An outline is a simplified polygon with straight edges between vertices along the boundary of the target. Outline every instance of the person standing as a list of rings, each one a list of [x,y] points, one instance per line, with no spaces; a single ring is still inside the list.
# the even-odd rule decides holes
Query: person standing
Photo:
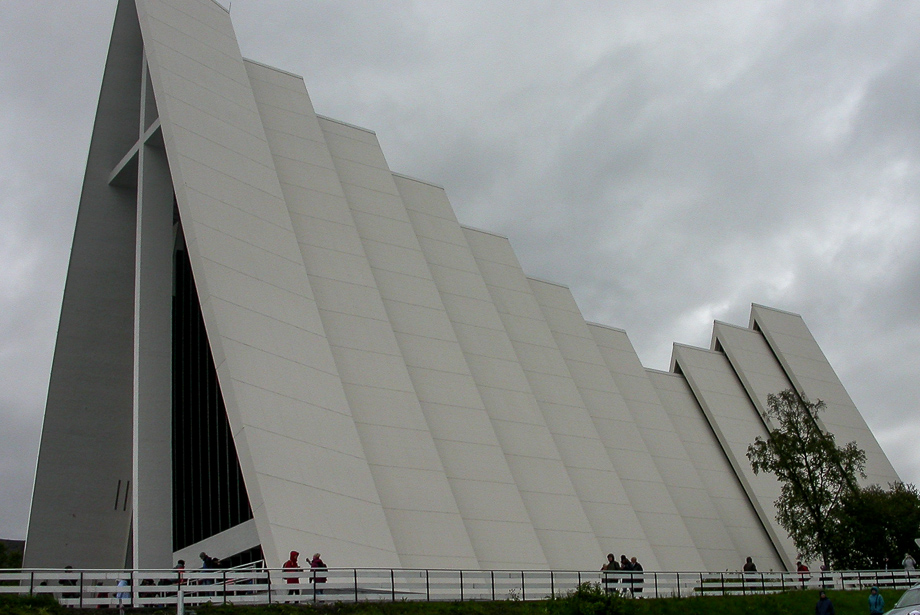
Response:
[[[631,594],[632,590],[633,579],[631,574],[625,574],[621,576],[621,582],[623,586],[622,590]],[[632,565],[624,553],[620,555],[620,571],[629,573],[632,569]]]
[[[797,561],[796,565],[798,565],[796,569],[799,574],[801,584],[804,591],[808,582],[810,580],[809,569],[807,565],[800,561]]]
[[[870,615],[882,615],[885,609],[884,604],[884,599],[877,587],[873,586],[870,590],[870,594],[868,598],[869,610]]]
[[[202,562],[201,570],[213,570],[219,567],[219,561],[217,558],[207,555],[206,552],[202,552],[198,555]],[[199,584],[204,585],[212,585],[215,583],[215,579],[211,575],[206,575],[205,578],[200,578]],[[208,592],[200,595],[207,596],[212,596],[215,594]]]
[[[327,578],[324,576],[320,576],[321,573],[325,573],[327,571],[327,567],[321,558],[320,553],[315,553],[310,563],[313,575],[311,579],[315,584],[314,589],[315,593],[321,594],[323,589],[319,588],[319,584],[327,582]]]
[[[835,610],[833,605],[827,596],[825,591],[821,590],[819,594],[819,599],[815,608],[815,615],[835,615]]]
[[[905,553],[904,559],[902,562],[902,567],[906,570],[912,571],[916,569],[916,562],[912,556],[908,553]]]
[[[185,585],[185,571],[186,567],[184,559],[179,559],[174,569],[177,575],[177,586]]]
[[[621,569],[613,553],[609,553],[605,564],[601,566],[601,571],[604,572],[603,578],[604,588],[607,593],[610,593],[616,590],[617,580],[616,576],[610,574]]]
[[[131,592],[124,589],[129,587],[129,582],[123,578],[118,580],[117,585],[119,589],[115,595],[118,601],[119,614],[124,614],[125,601],[130,605],[131,599]]]
[[[748,556],[744,565],[743,566],[743,572],[757,572],[756,566],[753,562],[752,557]]]
[[[632,581],[633,582],[633,586],[632,590],[634,594],[641,594],[643,590],[644,575],[641,574],[644,569],[635,556],[630,559],[631,570],[634,573],[638,573]]]
[[[298,563],[299,552],[291,550],[290,555],[290,559],[282,565],[284,570],[283,576],[289,585],[299,585],[300,581],[299,574],[302,570]],[[299,588],[288,588],[288,595],[300,595],[300,591]]]

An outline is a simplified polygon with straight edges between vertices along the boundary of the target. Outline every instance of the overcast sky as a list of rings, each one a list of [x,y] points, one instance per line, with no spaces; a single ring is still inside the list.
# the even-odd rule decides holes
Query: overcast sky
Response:
[[[461,223],[509,236],[527,274],[569,285],[587,320],[626,329],[646,367],[668,369],[672,342],[709,347],[713,319],[746,326],[752,301],[801,314],[904,482],[920,484],[920,40],[920,3],[891,1],[765,2],[442,0],[233,0],[231,13],[244,56],[303,76],[317,112],[376,131],[392,170],[444,185]],[[116,0],[0,0],[0,512],[0,538],[24,538],[49,374],[78,200]]]

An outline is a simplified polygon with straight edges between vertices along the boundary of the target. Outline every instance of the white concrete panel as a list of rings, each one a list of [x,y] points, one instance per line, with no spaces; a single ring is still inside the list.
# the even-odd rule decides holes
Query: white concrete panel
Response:
[[[576,494],[581,502],[593,502],[591,507],[582,507],[602,554],[617,548],[614,542],[624,537],[616,531],[617,527],[642,527],[629,507],[616,507],[617,493],[623,492],[623,487],[592,421],[574,384],[532,293],[520,291],[524,275],[520,268],[483,266],[495,255],[504,256],[504,249],[494,244],[508,243],[506,239],[464,228],[464,235],[467,239],[490,295],[536,400]],[[633,534],[633,546],[642,545],[643,549],[635,549],[649,562],[655,558],[643,534]],[[523,313],[537,318],[521,318]]]
[[[634,415],[649,418],[657,417],[653,409],[660,406],[665,409],[674,428],[673,434],[679,437],[688,456],[689,464],[673,459],[666,462],[672,466],[670,473],[675,476],[692,468],[704,488],[724,530],[721,534],[730,538],[737,557],[744,554],[756,556],[759,561],[780,562],[756,515],[705,420],[682,376],[645,370],[641,365],[625,331],[595,325],[590,328],[611,368],[612,373]],[[711,516],[712,509],[706,504],[702,510],[693,512],[694,502],[703,502],[672,488],[675,497],[681,501],[681,513],[688,517]],[[714,559],[723,567],[734,568],[735,561],[724,561],[726,557],[732,557],[726,544],[708,543],[717,547],[716,551],[705,556],[709,565]],[[734,497],[746,505],[747,520],[736,514],[726,514],[721,498]],[[657,443],[672,442],[667,446],[674,447],[673,440],[654,437]],[[696,443],[705,442],[705,454],[701,459],[700,448]],[[713,466],[720,471],[716,474],[712,471]]]
[[[413,232],[411,223],[405,215],[398,218],[380,215],[358,210],[352,212],[355,223],[365,229],[366,239],[384,244],[391,244],[398,243],[406,234]],[[392,200],[393,197],[386,197]],[[403,210],[403,214],[407,213]]]
[[[396,271],[374,268],[373,272],[378,284],[378,288],[385,301],[402,305],[407,304],[418,306],[434,308],[436,314],[440,313],[444,318],[444,307],[439,294],[429,278],[422,278]],[[432,336],[438,339],[445,339],[444,335],[449,335],[449,329],[442,329],[445,333]]]
[[[431,336],[397,332],[396,337],[441,459],[480,564],[494,556],[491,548],[496,536],[476,532],[468,520],[479,518],[508,519],[529,528],[532,554],[540,554],[535,558],[528,556],[531,566],[545,565],[546,561],[479,394],[412,226],[389,224],[384,234],[375,224],[374,215],[405,221],[409,218],[382,154],[362,150],[380,150],[375,139],[366,139],[362,131],[321,120],[321,125],[327,132],[328,142],[378,287],[391,322],[408,324],[405,305],[415,314],[417,306],[430,308],[427,327],[434,331]],[[468,482],[490,485],[487,489],[498,496],[482,501],[471,495],[474,491],[461,487]],[[466,417],[463,423],[445,419],[455,413]],[[394,201],[380,195],[395,195]]]
[[[684,378],[679,375],[649,371],[648,376],[664,406],[668,409],[689,456],[718,512],[727,536],[731,541],[732,551],[727,557],[752,557],[763,570],[784,568],[783,563],[727,459]],[[733,561],[728,560],[725,565],[731,570]]]
[[[137,208],[134,339],[134,435],[132,550],[134,568],[169,567],[172,563],[172,381],[173,252],[175,243],[173,227],[173,193],[165,153],[161,148],[140,147]]]
[[[766,437],[766,429],[724,354],[675,344],[673,360],[683,374],[729,461],[757,515],[782,559],[786,569],[792,569],[796,558],[796,551],[785,531],[777,525],[774,501],[779,495],[779,485],[774,476],[762,473],[755,476],[746,457],[747,446],[758,436]]]
[[[309,283],[242,58],[233,44],[218,58],[211,57],[203,30],[217,30],[234,37],[227,14],[221,10],[204,10],[200,21],[170,17],[170,11],[188,8],[184,2],[138,2],[138,14],[151,67],[151,75],[183,226],[196,279],[210,294],[215,290],[206,285],[213,262],[245,274],[251,279],[273,280],[276,287],[302,292],[300,325],[264,317],[272,311],[271,282],[242,309],[211,294],[202,296],[202,310],[212,346],[217,349],[218,372],[227,409],[237,425],[252,424],[235,393],[235,382],[242,382],[304,401],[304,407],[349,418],[349,410],[328,344],[320,328],[306,344],[291,343],[319,322]],[[284,459],[302,438],[323,439],[328,450],[361,450],[353,423],[346,419],[341,428],[325,434],[302,423],[307,411],[299,418],[290,414],[284,420],[294,443],[286,449],[272,450],[274,457]],[[351,518],[354,532],[366,533],[366,527],[379,527],[384,517],[364,459],[351,456],[360,460],[353,470],[362,490],[337,501],[377,502],[339,519]],[[201,133],[208,123],[200,121],[202,90],[235,106],[226,116],[238,130]],[[211,174],[199,171],[206,166],[268,195],[256,203],[247,203],[232,192],[220,192]],[[271,522],[259,514],[255,519],[270,562],[279,556]],[[257,476],[245,476],[247,484],[257,484],[266,474],[270,456],[257,449],[247,451]],[[253,427],[245,427],[237,433],[238,448],[262,445],[262,430],[247,437]],[[368,539],[396,560],[388,531]],[[278,494],[262,489],[266,512],[283,505]],[[290,497],[304,496],[311,487],[296,482]],[[240,151],[240,132],[250,135],[245,151]],[[223,202],[237,207],[220,212],[219,204]],[[286,464],[297,467],[298,459],[291,457]],[[305,523],[303,518],[288,527]]]
[[[342,206],[344,195],[330,193],[311,188],[285,184],[285,198],[288,203],[289,211],[291,216],[304,215],[313,218],[340,222],[346,224],[352,222],[348,210],[343,211]]]
[[[345,136],[374,147],[379,147],[376,133],[372,130],[354,125],[321,115],[317,115],[319,123],[324,135],[331,134]]]
[[[513,348],[510,344],[496,344],[492,342],[497,334],[507,340],[507,336],[501,322],[500,318],[494,308],[480,324],[452,321],[458,336],[464,338],[464,347],[467,354],[485,357],[499,361],[513,362],[517,366],[517,361]],[[453,313],[448,308],[448,314]],[[527,385],[521,385],[527,390]],[[486,302],[489,306],[492,302]]]
[[[133,4],[123,0],[118,6],[90,145],[55,345],[37,465],[24,561],[28,567],[120,567],[125,565],[132,512],[123,487],[132,481],[132,412],[135,220],[136,198],[128,191],[114,190],[107,184],[110,171],[138,139],[141,85],[142,51]]]
[[[390,218],[397,221],[408,221],[406,212],[401,199],[397,194],[381,191],[350,183],[343,183],[343,189],[354,214],[364,213],[384,218]],[[356,218],[363,229],[366,225]]]
[[[338,253],[336,259],[317,259],[326,264],[325,260],[343,260],[350,256],[360,258],[362,262],[362,268],[368,271],[365,254],[361,243],[354,233],[354,225],[337,221],[326,220],[316,217],[310,213],[300,213],[292,215],[295,231],[301,244],[305,249],[314,250],[332,250]],[[325,277],[332,277],[337,279],[352,280],[352,275],[358,275],[360,271],[355,271],[350,275],[344,276],[324,273]],[[366,281],[366,285],[373,285],[373,277]],[[345,206],[344,199],[341,204]]]
[[[811,400],[823,400],[827,405],[826,411],[819,417],[826,429],[834,434],[840,445],[854,440],[858,447],[866,452],[866,479],[861,480],[862,484],[879,484],[884,487],[900,480],[884,453],[806,325],[799,315],[754,304],[752,308],[751,323],[759,328],[797,390]]]
[[[323,306],[323,310],[345,314],[349,314],[370,319],[379,319],[380,313],[375,301],[379,302],[380,296],[375,287],[327,278],[315,277],[311,280],[317,304]]]
[[[512,394],[522,391],[529,393],[530,389],[526,378],[522,372],[519,363],[511,361],[478,355],[470,354],[467,359],[470,369],[480,388],[487,387],[501,391],[507,391]],[[536,407],[532,399],[527,404],[532,407]],[[510,397],[508,402],[501,404],[502,408],[512,401]],[[513,399],[520,397],[513,394]]]
[[[354,138],[357,131],[351,131],[347,134],[330,131],[324,135],[331,148],[335,150],[337,158],[344,162],[354,162],[358,166],[381,170],[389,174],[389,170],[385,158],[381,149],[366,141]],[[365,181],[353,181],[349,183],[372,187]],[[384,191],[390,191],[392,184],[385,181]]]
[[[312,158],[321,162],[317,167],[305,159],[275,157],[284,192],[294,213],[294,225],[309,278],[316,289],[319,314],[328,337],[336,365],[401,564],[408,565],[403,556],[411,554],[413,563],[419,561],[418,543],[429,543],[428,562],[443,558],[469,567],[478,565],[410,379],[394,333],[390,325],[363,245],[345,198],[334,201],[339,210],[327,218],[317,217],[303,193],[293,188],[299,184],[336,194],[344,194],[331,157],[323,142],[323,149],[306,143],[305,147],[313,148]],[[261,84],[269,79],[282,80],[266,67],[249,65],[249,74],[261,77],[254,86],[263,118],[275,116],[278,107],[299,110],[315,128],[316,137],[325,139],[300,79],[287,78],[301,87],[264,89]],[[419,526],[420,511],[432,513]],[[291,140],[281,143],[282,150],[291,150]],[[324,207],[320,214],[327,217],[330,208]]]
[[[725,354],[759,412],[764,413],[767,407],[767,396],[793,387],[763,336],[761,332],[715,321],[713,328],[713,346],[720,348]]]
[[[523,403],[531,418],[542,419],[533,395],[521,396],[519,392],[529,393],[529,385],[499,318],[470,249],[454,251],[455,260],[448,266],[434,264],[442,245],[453,249],[459,242],[465,244],[463,233],[447,206],[438,206],[447,200],[442,189],[398,176],[393,176],[405,202],[416,235],[428,239],[421,245],[436,285],[446,306],[450,306],[456,296],[484,302],[491,308],[480,327],[453,322],[457,338],[481,394],[484,388],[489,388],[489,395],[482,397],[496,435],[547,558],[556,567],[578,568],[602,558],[602,553],[544,422],[528,424],[496,420],[496,415],[510,403]],[[506,388],[510,393],[493,409],[488,402],[502,398]],[[437,212],[450,217],[438,217]]]
[[[639,436],[629,449],[615,446],[620,443],[621,425],[632,417],[608,366],[567,288],[530,279],[530,285],[563,354],[567,366],[598,432],[616,468],[628,457],[635,475],[635,479],[627,479],[621,474],[623,485],[654,547],[662,530],[650,523],[669,517],[669,546],[690,547],[683,553],[690,553],[703,542],[703,538],[692,536],[683,521],[684,511],[678,508],[679,502],[672,497],[670,489],[676,487],[697,489],[699,500],[705,501],[707,497],[697,477],[694,483],[694,473],[670,473],[675,466],[666,460],[678,459],[688,466],[686,453],[677,438],[673,438],[674,448],[655,452],[648,444],[656,441],[662,431],[674,431],[667,414],[659,407],[657,412],[656,431],[638,427]],[[698,554],[695,558],[679,561],[658,561],[664,569],[683,570],[707,567]],[[709,516],[717,517],[714,508]],[[647,515],[654,510],[655,516]]]

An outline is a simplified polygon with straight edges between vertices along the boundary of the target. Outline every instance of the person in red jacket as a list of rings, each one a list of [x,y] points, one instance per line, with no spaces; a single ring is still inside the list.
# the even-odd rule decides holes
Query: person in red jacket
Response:
[[[300,579],[298,573],[303,571],[299,565],[297,560],[300,553],[292,550],[290,553],[290,559],[283,564],[284,571],[283,576],[288,584],[300,584]],[[288,590],[288,595],[299,595],[301,591],[297,588],[292,588]]]
[[[318,584],[325,583],[328,579],[324,576],[318,576],[321,574],[326,572],[327,567],[321,558],[319,553],[315,553],[310,563],[314,577],[310,580],[315,582],[314,589],[316,594],[321,594],[322,590]]]
[[[800,561],[796,562],[797,567],[797,571],[799,574],[801,584],[803,589],[805,589],[807,584],[810,579],[809,569],[807,565]]]

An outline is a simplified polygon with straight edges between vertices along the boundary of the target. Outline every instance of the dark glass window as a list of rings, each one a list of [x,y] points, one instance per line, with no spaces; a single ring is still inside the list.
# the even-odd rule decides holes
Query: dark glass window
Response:
[[[241,472],[204,325],[191,267],[185,249],[175,252],[175,289],[173,303],[173,401],[172,405],[173,459],[173,549],[177,550],[231,528],[253,517]]]

